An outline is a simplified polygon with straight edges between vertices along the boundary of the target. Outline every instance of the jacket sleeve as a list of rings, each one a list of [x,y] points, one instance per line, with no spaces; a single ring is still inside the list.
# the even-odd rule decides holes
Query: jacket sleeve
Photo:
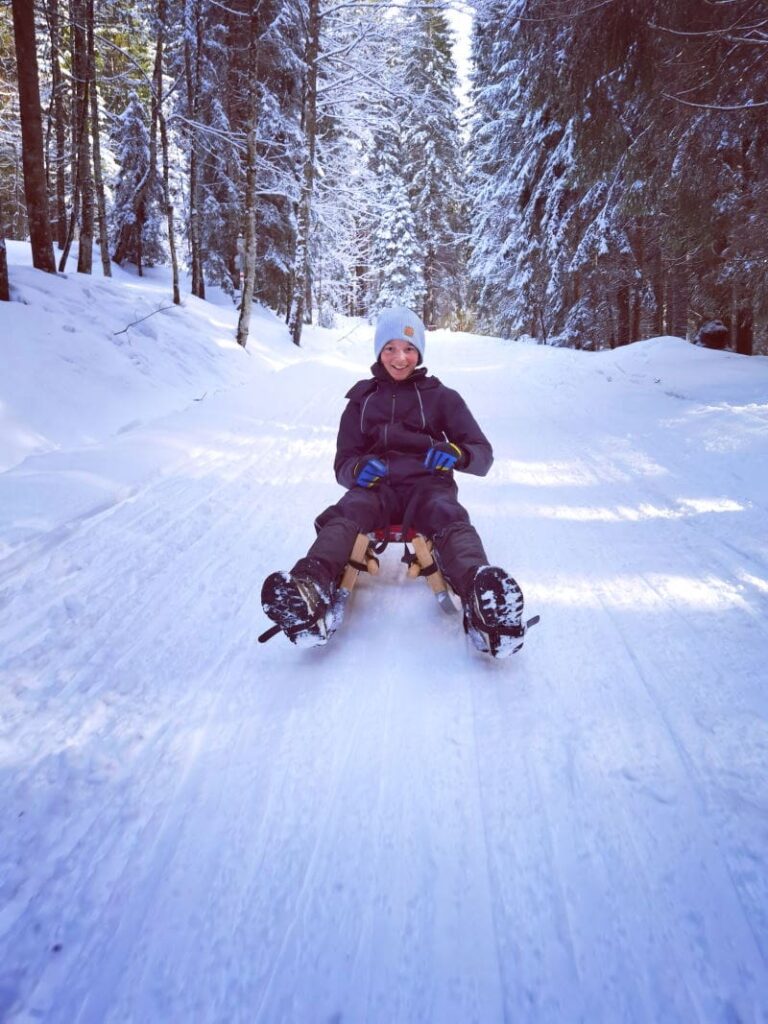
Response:
[[[446,388],[443,429],[448,440],[460,446],[467,458],[467,462],[456,469],[478,476],[486,476],[493,462],[493,452],[492,447],[462,397],[456,391]]]
[[[336,478],[339,484],[348,489],[355,486],[354,468],[363,456],[370,452],[370,441],[362,432],[360,426],[360,403],[354,399],[349,401],[341,417],[337,440],[337,448],[334,466]]]

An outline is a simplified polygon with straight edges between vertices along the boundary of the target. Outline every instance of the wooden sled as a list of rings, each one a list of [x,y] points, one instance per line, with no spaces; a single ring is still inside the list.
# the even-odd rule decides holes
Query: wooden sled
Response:
[[[377,543],[403,543],[407,549],[403,560],[407,566],[407,577],[411,579],[425,578],[440,607],[448,614],[455,614],[457,609],[451,597],[451,592],[432,555],[433,545],[425,536],[412,530],[404,532],[401,525],[390,526],[389,531],[379,530],[369,535],[361,533],[357,535],[348,563],[342,575],[339,588],[349,595],[356,584],[360,571],[375,575],[379,572],[379,560],[373,545]]]

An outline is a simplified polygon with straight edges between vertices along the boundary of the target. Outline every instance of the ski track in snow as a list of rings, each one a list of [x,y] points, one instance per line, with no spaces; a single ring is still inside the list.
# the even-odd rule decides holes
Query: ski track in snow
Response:
[[[657,421],[660,400],[599,379],[580,354],[478,343],[469,369],[463,344],[430,339],[434,372],[461,390],[495,445],[498,466],[487,480],[461,479],[461,491],[490,553],[521,580],[529,613],[543,615],[519,656],[496,664],[473,651],[421,582],[405,582],[396,544],[384,554],[380,577],[360,580],[339,635],[324,650],[295,650],[281,636],[261,648],[260,580],[272,569],[289,567],[311,541],[312,517],[339,494],[330,476],[338,414],[353,374],[321,360],[270,375],[266,388],[225,392],[146,428],[169,443],[153,474],[43,532],[21,535],[0,564],[0,662],[6,693],[0,749],[4,793],[0,857],[0,1019],[11,1022],[449,1022],[743,1022],[768,1020],[767,600],[768,561],[761,496],[742,475],[711,472],[690,441]],[[79,453],[86,470],[143,442],[139,429]],[[578,395],[587,382],[603,403],[598,415]],[[346,343],[364,361],[368,341]]]

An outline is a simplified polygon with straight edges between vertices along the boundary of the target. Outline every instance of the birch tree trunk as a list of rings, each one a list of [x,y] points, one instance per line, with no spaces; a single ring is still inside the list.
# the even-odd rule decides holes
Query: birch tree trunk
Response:
[[[21,122],[24,187],[33,262],[34,267],[52,273],[56,271],[49,217],[42,128],[35,29],[35,8],[33,0],[13,0],[12,6]]]
[[[203,39],[202,26],[202,16],[198,0],[188,0],[188,21],[193,22],[194,32],[190,32],[190,25],[185,34],[185,73],[187,93],[187,104],[191,126],[189,166],[189,186],[190,194],[189,225],[191,284],[192,294],[201,298],[205,297],[200,220],[199,145],[199,131],[197,125],[199,113],[200,63]]]
[[[258,107],[258,32],[257,15],[252,12],[250,20],[249,63],[249,76],[251,80],[249,91],[249,116],[247,140],[247,158],[243,229],[244,241],[242,291],[236,339],[239,345],[246,347],[248,338],[254,293],[257,249],[256,230],[258,140],[257,135]]]
[[[174,214],[170,190],[169,149],[166,119],[162,109],[163,97],[163,81],[164,49],[167,9],[165,0],[158,0],[156,9],[157,31],[156,55],[153,80],[156,97],[163,169],[162,174],[163,197],[167,223],[169,251],[171,260],[173,304],[180,305],[180,295],[178,261],[175,241]]]
[[[92,1],[76,0],[73,4],[74,23],[73,28],[74,61],[79,112],[78,122],[78,163],[81,188],[81,215],[77,272],[90,274],[92,269],[94,218],[94,192],[91,162],[89,102],[90,84],[90,64],[87,44],[89,8],[92,20],[93,8]]]
[[[100,142],[100,128],[98,94],[96,78],[93,15],[93,0],[88,0],[88,25],[87,42],[90,89],[90,116],[92,139],[94,182],[98,217],[100,254],[103,273],[105,277],[111,277],[111,266],[106,208],[106,200],[103,177]]]
[[[321,22],[319,6],[321,0],[309,0],[308,36],[306,56],[307,74],[304,110],[304,132],[306,143],[306,152],[302,175],[302,184],[299,203],[297,248],[294,266],[293,305],[289,326],[294,344],[300,345],[302,331],[307,305],[307,290],[310,284],[310,239],[315,163],[317,119],[317,83]]]

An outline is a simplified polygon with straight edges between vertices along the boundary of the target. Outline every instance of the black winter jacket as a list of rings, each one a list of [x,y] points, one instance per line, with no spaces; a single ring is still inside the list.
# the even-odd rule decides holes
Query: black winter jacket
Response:
[[[359,381],[347,394],[348,404],[341,417],[334,468],[338,482],[347,489],[355,486],[355,468],[366,455],[376,455],[386,460],[389,468],[388,481],[395,486],[424,479],[433,475],[423,465],[425,452],[436,442],[448,440],[460,446],[466,457],[456,468],[478,476],[485,476],[493,463],[493,452],[490,444],[458,392],[445,386],[435,377],[427,376],[427,368],[419,367],[404,381],[398,383],[378,362],[372,367],[373,379]]]

